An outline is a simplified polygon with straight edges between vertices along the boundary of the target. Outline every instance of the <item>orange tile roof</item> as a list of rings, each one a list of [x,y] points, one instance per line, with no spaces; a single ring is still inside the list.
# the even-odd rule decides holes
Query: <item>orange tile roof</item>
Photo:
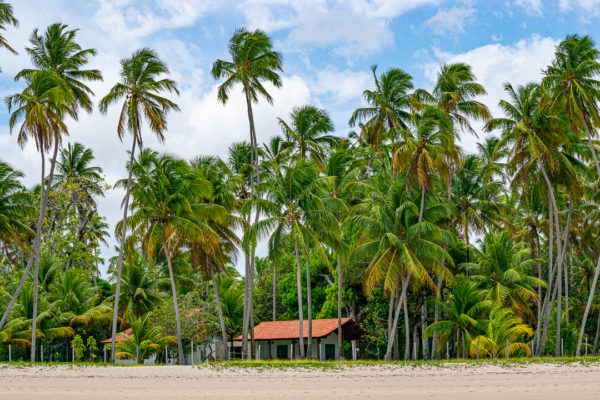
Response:
[[[129,328],[124,331],[119,333],[118,333],[115,339],[116,343],[125,342],[129,338],[133,336],[132,330],[133,329]],[[99,342],[102,343],[110,343],[112,342],[112,338],[110,338]]]
[[[290,321],[265,321],[255,326],[254,331],[255,340],[299,339],[299,320],[292,320]],[[333,319],[312,319],[312,338],[322,338],[337,330],[337,318]],[[303,337],[308,338],[308,320],[303,320]],[[350,318],[342,318],[342,326],[352,320]],[[239,335],[235,340],[241,340],[243,336]]]

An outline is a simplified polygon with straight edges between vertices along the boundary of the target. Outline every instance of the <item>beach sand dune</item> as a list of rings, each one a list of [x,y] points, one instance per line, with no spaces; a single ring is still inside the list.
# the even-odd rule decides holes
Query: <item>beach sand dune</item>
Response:
[[[25,399],[71,400],[140,399],[146,400],[185,399],[317,399],[321,400],[378,399],[459,399],[464,400],[503,399],[600,399],[600,364],[575,364],[563,365],[535,363],[508,367],[488,364],[451,364],[444,366],[417,366],[397,365],[356,366],[333,370],[261,369],[184,366],[141,366],[135,367],[85,366],[37,366],[25,367],[0,365],[0,399],[20,400]]]

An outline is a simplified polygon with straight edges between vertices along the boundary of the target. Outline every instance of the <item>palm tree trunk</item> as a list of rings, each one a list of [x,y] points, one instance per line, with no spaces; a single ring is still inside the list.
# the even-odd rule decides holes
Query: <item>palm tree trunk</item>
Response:
[[[127,230],[127,219],[131,185],[132,177],[132,172],[137,138],[134,136],[130,155],[128,177],[126,192],[124,202],[120,248],[117,265],[117,278],[115,290],[115,298],[113,308],[113,313],[111,337],[111,362],[115,363],[116,344],[116,340],[118,317],[119,302],[121,282],[122,267]]]
[[[41,193],[42,202],[40,205],[40,213],[38,219],[36,230],[35,250],[34,283],[33,303],[32,326],[31,351],[31,362],[35,362],[36,354],[37,319],[37,313],[39,285],[39,262],[41,246],[42,230],[49,194],[53,179],[59,144],[58,140],[55,140],[54,150],[51,162],[51,169],[45,189],[44,190],[45,164],[44,149],[41,150],[42,170]]]
[[[207,256],[207,261],[209,264],[209,268],[211,276],[212,283],[215,296],[220,323],[221,329],[222,339],[224,346],[224,359],[229,362],[229,353],[227,350],[227,339],[226,328],[224,319],[222,309],[218,288],[216,282],[213,265],[208,255]]]
[[[398,320],[402,305],[407,293],[407,289],[410,279],[410,274],[406,274],[402,279],[402,290],[399,301],[398,301],[394,315],[394,319],[392,325],[392,329],[388,338],[386,353],[384,358],[388,362],[391,358],[394,339],[398,324]]]
[[[387,336],[391,338],[391,332],[393,324],[393,314],[395,309],[395,305],[396,293],[399,292],[399,286],[397,286],[396,290],[390,293],[389,300],[388,312],[387,331]]]
[[[596,268],[592,282],[592,285],[588,297],[585,310],[583,315],[579,334],[578,339],[576,351],[576,356],[580,356],[581,352],[581,346],[587,320],[589,313],[593,300],[600,271],[600,255],[597,262]],[[599,315],[599,325],[600,323],[600,313]]]
[[[301,279],[302,269],[299,250],[297,240],[294,241],[297,266],[297,285],[298,297],[299,319],[299,346],[300,358],[304,358],[305,354],[304,350],[303,329],[303,311],[302,290],[302,286]]]
[[[272,294],[273,298],[272,311],[272,320],[275,321],[277,320],[276,314],[277,308],[276,310],[277,302],[277,272],[275,263],[273,263],[273,285],[272,289],[273,293]]]
[[[309,259],[310,255],[308,250],[306,255],[307,289],[307,316],[308,324],[307,347],[306,358],[311,360],[312,356],[312,314],[311,283],[310,266]]]
[[[404,320],[405,328],[405,352],[404,361],[408,361],[410,357],[410,327],[407,302],[407,297],[405,297],[403,303]]]
[[[337,307],[338,329],[338,348],[341,350],[343,343],[342,320],[342,297],[343,293],[342,288],[342,266],[341,257],[338,252],[337,259],[337,281],[338,286],[337,301]],[[343,360],[343,354],[340,350],[339,358]]]
[[[254,262],[255,248],[253,244],[250,257],[246,270],[244,313],[243,323],[242,358],[247,351],[247,335],[249,329],[251,336],[251,358],[255,350],[254,333],[253,302],[253,294]],[[251,191],[255,184],[260,182],[260,172],[258,166],[258,147],[256,137],[255,125],[253,115],[251,95],[249,91],[246,87],[244,91],[246,99],[248,116],[250,131],[251,153],[251,172],[250,185]],[[255,224],[259,221],[259,211],[256,209]]]
[[[168,268],[173,301],[176,322],[177,338],[178,349],[179,357],[179,362],[181,366],[186,364],[181,336],[181,325],[178,304],[176,289],[173,271],[172,266],[172,262],[170,253],[168,249],[167,243],[163,233],[162,241]]]
[[[594,342],[593,347],[593,351],[594,355],[597,354],[599,337],[600,335],[600,310],[599,308],[598,314],[598,318],[597,325]]]

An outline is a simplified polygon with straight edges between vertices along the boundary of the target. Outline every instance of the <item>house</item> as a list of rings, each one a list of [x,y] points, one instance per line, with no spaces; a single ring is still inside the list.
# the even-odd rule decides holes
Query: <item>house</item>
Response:
[[[257,348],[257,359],[295,359],[300,357],[299,338],[299,319],[289,321],[265,321],[254,327],[254,335]],[[328,360],[339,359],[338,330],[338,319],[312,319],[312,343],[310,351],[310,358],[321,360]],[[342,318],[342,342],[348,340],[359,340],[365,333],[358,323],[350,318]],[[303,335],[305,350],[307,345],[308,331],[308,321],[303,320]],[[241,335],[234,340],[242,341]]]

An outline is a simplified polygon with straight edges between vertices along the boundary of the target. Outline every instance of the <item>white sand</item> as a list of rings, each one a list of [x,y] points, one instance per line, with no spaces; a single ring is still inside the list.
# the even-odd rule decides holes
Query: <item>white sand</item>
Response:
[[[65,365],[49,367],[20,367],[0,365],[0,399],[43,399],[58,400],[83,399],[98,400],[115,399],[119,400],[132,399],[154,400],[177,399],[334,399],[338,400],[357,399],[439,399],[443,400],[458,399],[544,399],[600,399],[600,363],[560,365],[536,363],[510,367],[486,364],[480,365],[452,364],[442,367],[427,366],[419,367],[388,365],[349,367],[338,370],[276,370],[178,366],[102,367],[77,367]]]

